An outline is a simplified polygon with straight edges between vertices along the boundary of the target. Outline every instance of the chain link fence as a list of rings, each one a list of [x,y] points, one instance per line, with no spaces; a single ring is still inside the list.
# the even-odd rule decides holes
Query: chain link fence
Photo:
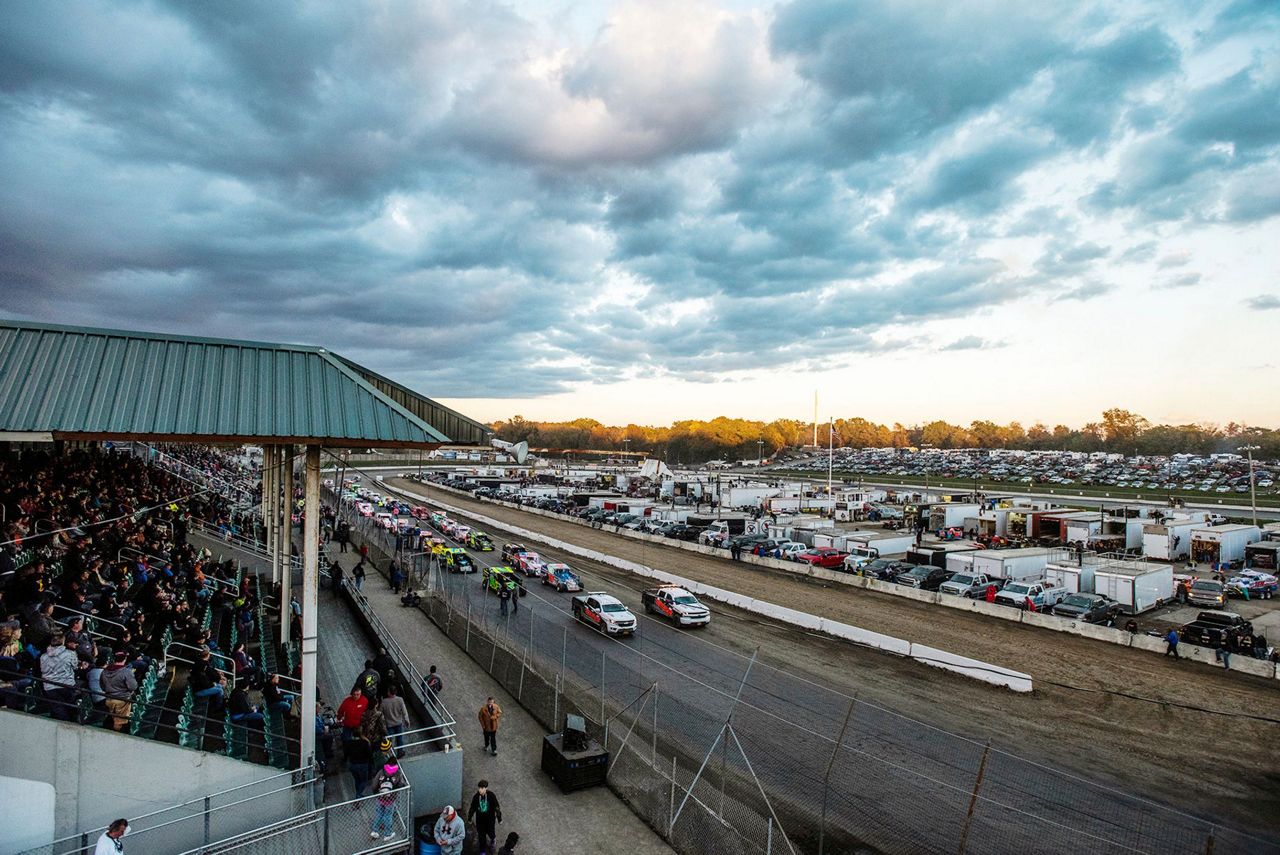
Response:
[[[1209,821],[901,715],[891,709],[845,696],[784,670],[741,660],[739,673],[729,674],[722,655],[719,664],[680,661],[679,668],[626,642],[603,642],[568,617],[568,600],[528,597],[506,616],[480,583],[480,576],[439,573],[427,555],[413,555],[387,530],[347,509],[343,514],[358,537],[399,559],[427,591],[421,609],[551,732],[562,729],[566,712],[585,716],[590,733],[612,752],[609,785],[649,825],[681,852],[714,855],[764,852],[849,853],[858,852],[913,853],[1059,852],[1087,848],[1098,855],[1121,853],[1280,852],[1277,840],[1224,827]]]

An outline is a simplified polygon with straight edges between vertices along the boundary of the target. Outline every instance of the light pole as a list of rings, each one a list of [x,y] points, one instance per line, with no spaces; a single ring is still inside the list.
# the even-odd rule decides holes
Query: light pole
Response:
[[[1256,490],[1252,452],[1256,450],[1260,450],[1260,446],[1255,445],[1241,446],[1238,451],[1246,452],[1248,459],[1251,503],[1252,511],[1252,520],[1255,527],[1258,525],[1257,513]]]
[[[926,456],[922,453],[922,464],[924,468],[925,480],[925,487],[924,502],[929,503],[929,465]],[[935,448],[930,444],[922,444],[920,448],[922,452],[925,450]]]
[[[758,452],[757,469],[762,465],[762,452],[763,440],[757,440]]]
[[[832,485],[833,459],[834,418],[835,417],[831,417],[829,425],[829,455],[828,468],[827,489],[828,499],[832,502],[831,509],[832,516],[834,519],[834,503]]]

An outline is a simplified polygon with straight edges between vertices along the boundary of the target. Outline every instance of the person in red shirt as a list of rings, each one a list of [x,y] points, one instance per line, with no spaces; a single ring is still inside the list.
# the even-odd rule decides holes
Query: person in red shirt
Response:
[[[344,743],[349,742],[354,738],[354,733],[360,726],[369,703],[359,688],[354,688],[351,693],[340,705],[337,711],[337,715],[342,727],[342,736]]]

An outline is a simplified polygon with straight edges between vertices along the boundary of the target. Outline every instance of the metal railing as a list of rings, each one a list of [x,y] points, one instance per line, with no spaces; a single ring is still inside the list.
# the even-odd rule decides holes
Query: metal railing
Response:
[[[77,610],[55,603],[53,607],[55,611],[59,611],[64,612],[84,618],[87,626],[91,623],[95,625],[102,623],[117,627],[123,631],[128,630],[123,624],[92,614]],[[90,629],[90,634],[97,637],[115,640],[112,635]]]
[[[201,647],[178,641],[172,641],[164,648],[161,663],[161,670],[167,672],[171,660],[193,665],[197,661],[193,658],[185,658],[172,653],[173,648],[188,649],[203,654],[206,650]],[[211,658],[215,657],[230,663],[230,671],[215,666],[215,671],[229,679],[231,690],[235,688],[236,683],[235,662],[230,656],[213,651],[208,651]]]
[[[312,785],[314,781],[313,767],[303,767],[223,790],[130,818],[131,831],[126,841],[132,849],[142,850],[139,842],[144,840],[148,834],[186,822],[198,822],[207,832],[213,825],[211,819],[217,812],[238,806],[252,800]],[[96,840],[110,826],[99,826],[56,839],[42,846],[23,851],[20,855],[74,855],[91,852]],[[268,789],[245,798],[248,792],[265,785]],[[224,804],[215,803],[228,796],[234,797]],[[287,778],[291,782],[284,786],[275,787]],[[190,812],[199,805],[199,812]],[[173,814],[180,814],[173,818],[165,818]]]
[[[425,678],[402,649],[395,636],[385,625],[368,603],[367,599],[354,586],[350,579],[343,578],[342,585],[373,629],[375,634],[396,665],[398,671],[404,678],[407,690],[412,691],[419,697],[435,724],[405,732],[402,737],[422,734],[421,739],[405,744],[404,748],[452,741],[456,736],[456,722],[435,693],[427,684]]]
[[[325,805],[213,843],[186,850],[180,855],[204,855],[208,853],[290,853],[305,852],[361,855],[378,852],[402,851],[413,837],[412,789],[407,785],[384,794],[374,794],[331,805]]]

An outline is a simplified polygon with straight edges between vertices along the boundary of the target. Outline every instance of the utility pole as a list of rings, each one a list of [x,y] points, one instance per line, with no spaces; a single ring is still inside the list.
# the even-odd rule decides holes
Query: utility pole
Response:
[[[827,489],[828,499],[832,501],[831,513],[834,519],[834,502],[832,486],[833,460],[834,417],[831,417],[829,428],[829,455],[828,468]]]
[[[1246,452],[1248,456],[1250,491],[1252,514],[1252,521],[1255,528],[1258,524],[1256,493],[1256,487],[1252,454],[1253,451],[1260,450],[1260,446],[1254,445],[1241,446],[1238,450]]]

